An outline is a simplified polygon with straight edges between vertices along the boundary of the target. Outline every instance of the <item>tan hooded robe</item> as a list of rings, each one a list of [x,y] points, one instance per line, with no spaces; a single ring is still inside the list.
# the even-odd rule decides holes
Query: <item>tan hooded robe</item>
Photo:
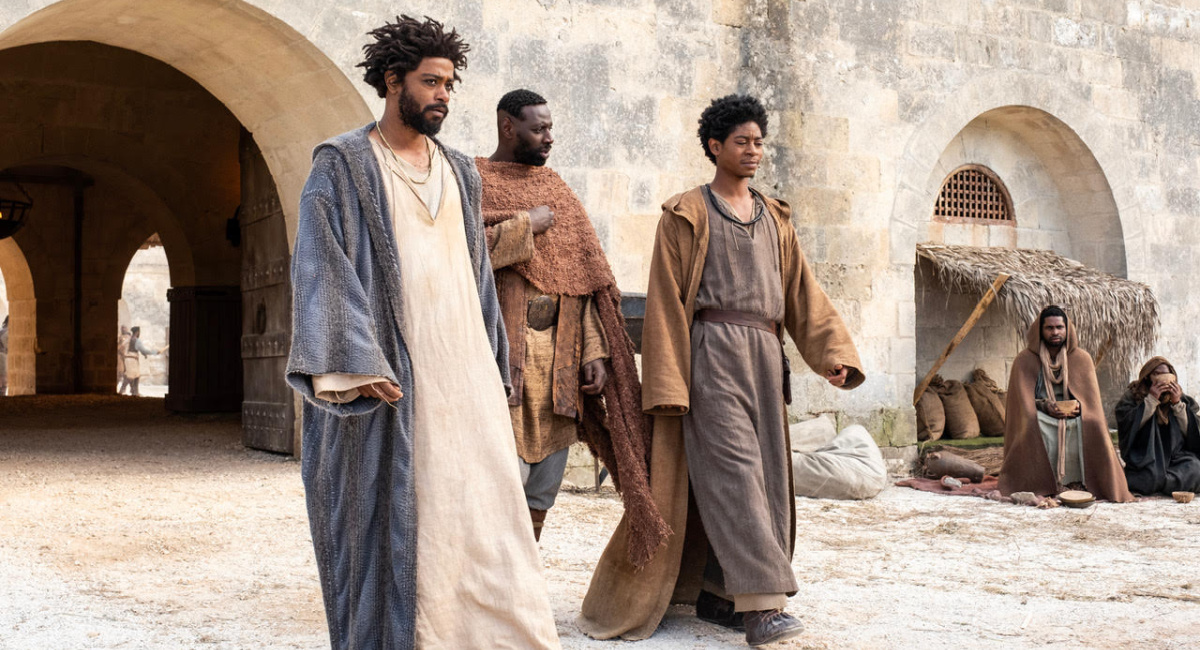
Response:
[[[692,348],[691,326],[709,242],[708,212],[702,188],[698,187],[670,199],[664,204],[655,242],[643,332],[643,408],[655,417],[650,456],[651,491],[659,510],[674,532],[643,568],[631,564],[627,550],[630,520],[623,517],[598,563],[578,623],[582,631],[595,638],[646,639],[655,632],[670,602],[693,603],[701,587],[708,546],[694,509],[689,517],[688,474],[681,422],[690,405]],[[857,351],[841,318],[818,283],[799,246],[787,203],[766,197],[767,209],[777,226],[785,307],[784,327],[796,343],[805,362],[820,375],[840,363],[851,370],[844,389],[856,388],[864,379]],[[795,535],[794,507],[790,534]],[[783,409],[776,416],[786,421]]]

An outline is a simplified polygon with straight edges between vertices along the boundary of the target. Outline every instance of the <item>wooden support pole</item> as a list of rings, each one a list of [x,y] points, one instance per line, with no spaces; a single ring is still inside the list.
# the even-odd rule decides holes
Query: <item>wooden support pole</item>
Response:
[[[974,310],[915,390],[913,398],[913,405],[916,406],[923,394],[928,388],[932,380],[953,351],[959,345],[981,317],[996,296],[998,292],[1010,276],[1005,273],[1000,273],[986,293],[977,304]]]
[[[1100,348],[1097,353],[1094,360],[1094,366],[1099,367],[1100,363],[1104,360],[1107,354],[1111,349],[1113,342],[1111,335]]]

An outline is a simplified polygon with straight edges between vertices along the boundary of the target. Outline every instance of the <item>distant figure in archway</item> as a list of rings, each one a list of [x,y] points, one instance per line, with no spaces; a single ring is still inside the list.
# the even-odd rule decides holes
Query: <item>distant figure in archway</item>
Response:
[[[0,396],[5,396],[7,393],[7,361],[9,330],[9,317],[5,315],[2,326],[0,324]]]
[[[472,159],[432,138],[441,127],[468,48],[456,32],[427,17],[423,22],[406,16],[369,33],[375,39],[366,47],[365,80],[387,101],[380,121],[319,144],[301,201],[292,272],[294,333],[287,373],[289,384],[304,395],[302,473],[332,646],[336,648],[559,648],[555,624],[523,493],[507,402],[508,351],[480,213],[481,181]]]
[[[1200,492],[1200,408],[1195,399],[1183,393],[1174,368],[1165,357],[1154,357],[1143,366],[1136,381],[1132,382],[1115,408],[1121,453],[1126,464],[1124,470],[1131,491],[1142,495],[1167,494],[1177,491]]]
[[[124,359],[128,346],[131,335],[129,328],[125,325],[120,325],[120,330],[118,335],[117,350],[117,381],[119,394],[123,391],[125,384],[125,366]]]
[[[1067,489],[1082,487],[1100,498],[1115,502],[1133,501],[1110,439],[1093,360],[1086,350],[1079,347],[1075,328],[1062,308],[1052,305],[1045,308],[1031,325],[1026,336],[1026,348],[1014,358],[1007,395],[1004,457],[998,488],[1006,496],[1016,492],[1031,492],[1040,496],[1055,496]]]
[[[128,386],[131,396],[139,396],[139,383],[141,375],[140,366],[140,357],[157,355],[161,351],[149,348],[140,338],[140,327],[135,326],[130,329],[130,337],[124,351],[123,358],[124,367],[123,382],[117,393],[122,394]]]

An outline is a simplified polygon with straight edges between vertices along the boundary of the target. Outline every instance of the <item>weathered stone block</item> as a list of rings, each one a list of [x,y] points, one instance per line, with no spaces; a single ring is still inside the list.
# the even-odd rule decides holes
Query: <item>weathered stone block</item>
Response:
[[[851,424],[860,424],[866,428],[880,447],[905,447],[917,444],[915,411],[909,404],[897,407],[874,410],[865,416],[838,414],[838,424],[839,430]]]
[[[918,447],[914,444],[901,447],[881,447],[880,450],[890,475],[903,477],[913,475],[916,470],[919,457]]]
[[[713,0],[712,7],[711,20],[715,23],[722,25],[737,27],[743,27],[746,23],[747,12],[748,4],[747,0]]]
[[[951,61],[956,59],[955,45],[956,41],[956,34],[954,30],[932,25],[918,25],[912,25],[908,41],[908,53],[915,56],[942,59]]]
[[[880,167],[878,157],[867,155],[833,155],[828,158],[829,186],[839,189],[866,192],[875,192],[880,190]]]
[[[610,215],[622,214],[629,209],[629,177],[623,173],[603,171],[588,172],[587,191],[585,205],[591,215],[601,214]]]
[[[844,152],[848,150],[849,140],[849,119],[845,118],[808,113],[803,116],[801,130],[801,145],[806,148],[839,152]]]
[[[795,192],[792,204],[792,219],[798,224],[817,226],[848,224],[851,220],[851,199],[853,195],[851,191],[819,187],[803,187]]]

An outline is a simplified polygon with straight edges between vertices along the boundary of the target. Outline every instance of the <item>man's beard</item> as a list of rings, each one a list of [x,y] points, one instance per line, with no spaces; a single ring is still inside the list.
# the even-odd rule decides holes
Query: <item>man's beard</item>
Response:
[[[513,152],[514,161],[521,164],[533,166],[544,166],[548,159],[540,155],[541,148],[532,146],[526,143],[522,142]]]
[[[404,124],[426,136],[434,136],[439,132],[444,120],[436,121],[431,121],[425,118],[424,111],[435,108],[449,109],[446,105],[441,102],[428,105],[422,108],[412,96],[408,94],[406,89],[402,88],[399,99],[398,109],[399,117]]]

